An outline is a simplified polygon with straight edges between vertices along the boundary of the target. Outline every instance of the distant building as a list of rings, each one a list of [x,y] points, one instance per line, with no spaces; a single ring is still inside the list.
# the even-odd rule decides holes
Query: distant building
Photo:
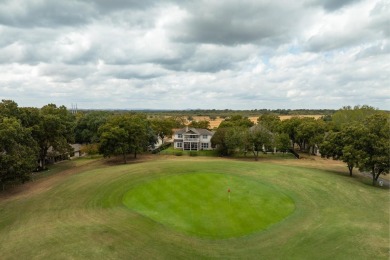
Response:
[[[201,150],[212,150],[211,143],[211,139],[214,133],[206,129],[194,128],[186,127],[175,132],[174,133],[174,149],[187,150],[191,151],[194,150],[196,151]]]

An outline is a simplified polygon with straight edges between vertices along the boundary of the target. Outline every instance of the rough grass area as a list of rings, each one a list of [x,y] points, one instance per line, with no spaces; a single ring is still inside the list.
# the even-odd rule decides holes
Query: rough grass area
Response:
[[[317,165],[313,160],[281,160],[284,166],[275,161],[260,162],[229,160],[219,158],[155,156],[152,161],[143,159],[124,165],[107,164],[105,159],[73,164],[63,171],[23,186],[17,192],[0,195],[0,233],[1,259],[196,259],[209,258],[260,259],[389,259],[390,240],[389,235],[389,190],[373,187],[359,176],[348,177],[346,172],[327,170],[326,164]],[[263,229],[255,227],[249,232],[219,237],[200,236],[192,233],[192,229],[178,228],[165,221],[170,209],[157,209],[157,204],[144,206],[149,200],[139,198],[140,194],[149,189],[147,185],[167,185],[170,181],[178,192],[189,188],[208,189],[207,194],[213,194],[202,182],[187,185],[179,176],[193,177],[197,175],[230,176],[237,181],[260,191],[253,192],[254,196],[283,194],[295,202],[295,210],[288,216]],[[163,219],[156,219],[139,209],[139,205],[162,212]],[[186,203],[185,191],[180,199],[165,200],[167,208],[176,203]],[[187,215],[173,216],[174,219],[185,219]],[[251,211],[243,202],[243,212]],[[186,222],[196,227],[196,220]],[[221,183],[218,178],[209,182]],[[251,222],[263,221],[254,217]],[[212,209],[207,209],[208,214],[213,214]],[[232,189],[232,201],[236,188]],[[215,228],[212,234],[219,234]],[[154,200],[161,198],[155,194]],[[229,226],[227,221],[221,225]],[[203,224],[198,227],[208,227]]]

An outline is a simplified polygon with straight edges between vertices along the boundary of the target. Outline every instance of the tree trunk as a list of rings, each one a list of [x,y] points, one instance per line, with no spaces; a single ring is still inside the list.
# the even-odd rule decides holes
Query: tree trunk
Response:
[[[349,165],[348,164],[349,174],[350,172],[350,177],[352,177],[353,166]]]
[[[124,164],[127,164],[126,152],[123,152],[123,156]]]
[[[49,148],[47,146],[39,148],[42,150],[39,153],[40,158],[41,162],[41,170],[45,170],[46,168],[46,162],[45,160],[47,156],[47,152]]]
[[[135,149],[134,154],[134,159],[138,158],[137,157],[137,153]]]
[[[380,175],[383,171],[378,171],[378,175],[377,173],[376,177],[374,172],[375,180],[375,184],[376,184]]]

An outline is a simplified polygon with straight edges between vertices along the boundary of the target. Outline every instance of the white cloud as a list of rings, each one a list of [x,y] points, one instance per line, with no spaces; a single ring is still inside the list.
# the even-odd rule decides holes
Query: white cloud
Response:
[[[126,1],[70,1],[26,0],[10,1],[0,2],[0,98],[13,99],[22,106],[42,106],[49,103],[68,106],[72,103],[79,103],[78,108],[160,108],[175,109],[198,108],[243,109],[266,108],[339,108],[345,105],[367,104],[384,109],[390,109],[389,75],[390,65],[390,30],[388,24],[390,5],[386,0],[332,1],[303,0],[294,2],[278,1],[231,0],[227,1]]]

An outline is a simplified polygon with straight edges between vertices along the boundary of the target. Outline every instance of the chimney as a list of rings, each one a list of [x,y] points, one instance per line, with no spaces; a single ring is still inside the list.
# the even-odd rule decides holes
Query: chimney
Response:
[[[186,125],[185,130],[187,133],[189,129],[188,130],[188,126],[187,127]]]

